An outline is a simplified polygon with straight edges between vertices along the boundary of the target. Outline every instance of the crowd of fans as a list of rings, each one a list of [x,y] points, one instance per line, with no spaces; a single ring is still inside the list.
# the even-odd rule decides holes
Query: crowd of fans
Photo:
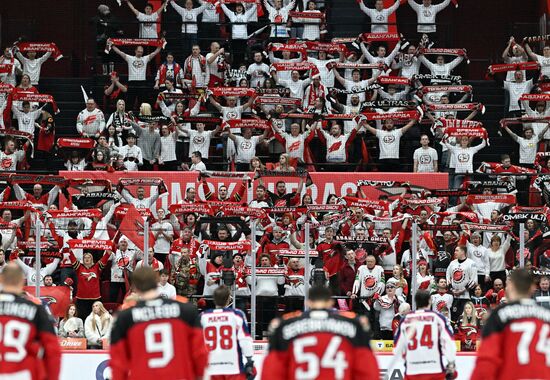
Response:
[[[28,284],[72,284],[73,300],[59,326],[60,336],[85,337],[93,348],[108,336],[111,317],[102,303],[119,304],[130,295],[129,273],[141,265],[149,265],[159,272],[159,288],[165,297],[185,296],[205,308],[214,289],[234,274],[238,307],[248,311],[252,285],[251,266],[257,266],[258,338],[275,312],[296,310],[303,306],[305,268],[304,251],[308,240],[312,254],[311,264],[339,297],[338,307],[368,314],[376,338],[391,338],[396,318],[407,312],[411,292],[419,288],[433,290],[432,307],[451,318],[464,349],[474,349],[478,330],[491,308],[506,300],[503,293],[507,272],[523,264],[543,274],[535,298],[550,308],[548,231],[546,138],[548,134],[546,82],[550,61],[550,47],[535,55],[528,39],[518,44],[512,37],[502,57],[509,66],[493,65],[488,72],[496,79],[506,72],[507,111],[501,127],[520,145],[518,166],[505,154],[498,163],[485,162],[478,170],[499,175],[473,182],[474,154],[489,147],[487,130],[476,119],[484,105],[472,102],[472,86],[462,85],[452,70],[467,59],[465,49],[441,48],[434,17],[451,2],[407,1],[418,15],[418,36],[404,36],[389,31],[388,18],[400,5],[399,1],[386,10],[380,0],[370,9],[359,0],[359,6],[372,20],[371,32],[354,38],[327,38],[323,1],[201,2],[198,8],[189,0],[182,6],[171,0],[155,11],[149,3],[142,12],[124,1],[140,23],[139,40],[122,39],[105,5],[99,7],[103,72],[107,77],[105,115],[91,97],[75,122],[79,136],[66,145],[58,142],[59,150],[66,150],[66,168],[72,171],[190,170],[201,173],[195,187],[188,187],[184,200],[161,210],[156,203],[166,190],[160,179],[122,180],[117,184],[9,174],[32,163],[31,152],[51,152],[55,130],[55,102],[29,94],[39,94],[40,66],[50,55],[28,51],[25,58],[16,46],[6,48],[0,62],[0,106],[5,148],[0,154],[6,187],[2,193],[1,266],[9,259],[17,261],[26,272]],[[375,168],[381,171],[402,171],[412,157],[414,173],[449,172],[449,190],[420,190],[408,183],[391,183],[402,190],[397,196],[367,196],[364,189],[388,186],[384,181],[358,181],[358,192],[340,196],[332,193],[322,204],[313,204],[307,172],[320,163],[326,171],[352,171],[369,161],[368,156],[377,156]],[[182,15],[181,56],[166,51],[156,25],[164,10]],[[272,193],[265,185],[264,176],[300,177],[300,187],[292,193],[280,179]],[[229,45],[216,40],[216,26],[222,12],[232,29]],[[241,183],[231,195],[226,185],[213,190],[209,178],[218,175]],[[38,279],[34,270],[32,246],[36,239],[44,247]],[[229,174],[206,170],[218,150]],[[143,226],[132,223],[144,217],[150,224],[147,255],[143,254]],[[114,69],[115,54],[127,62],[128,76],[125,82]],[[539,189],[540,197],[515,196],[522,185]],[[148,73],[158,53],[164,58],[152,82]],[[412,282],[412,246],[417,246],[418,274]],[[252,26],[267,17],[268,26],[250,35]],[[203,32],[211,41],[206,55],[199,42]],[[524,248],[520,249],[520,225],[524,222]],[[272,162],[261,162],[259,152],[267,152]],[[253,199],[246,203],[247,188],[253,187]],[[305,225],[310,224],[310,237],[305,237]],[[368,145],[373,135],[378,146]]]

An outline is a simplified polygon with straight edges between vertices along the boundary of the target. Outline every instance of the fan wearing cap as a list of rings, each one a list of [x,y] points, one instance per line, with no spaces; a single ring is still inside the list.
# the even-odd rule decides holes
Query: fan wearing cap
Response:
[[[393,318],[398,314],[399,306],[404,300],[397,297],[396,294],[396,286],[392,283],[386,283],[385,288],[386,294],[380,297],[376,297],[373,306],[375,310],[379,312],[379,321],[380,327],[379,338],[385,340],[393,340]]]
[[[430,273],[428,267],[428,262],[422,257],[417,264],[418,269],[416,283],[417,288],[413,294],[419,289],[425,290],[429,292],[435,289],[434,277]]]

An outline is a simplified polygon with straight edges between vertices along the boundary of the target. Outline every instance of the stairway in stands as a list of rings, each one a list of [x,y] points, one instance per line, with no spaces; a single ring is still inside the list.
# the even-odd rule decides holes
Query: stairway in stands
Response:
[[[90,88],[90,81],[85,78],[41,78],[40,83],[40,92],[53,95],[60,111],[55,117],[56,123],[56,138],[72,136],[77,136],[76,121],[79,112],[86,107],[80,87],[82,84],[86,90]],[[64,170],[63,161],[60,157],[48,160],[37,158],[33,160],[32,170],[46,170],[51,171]]]

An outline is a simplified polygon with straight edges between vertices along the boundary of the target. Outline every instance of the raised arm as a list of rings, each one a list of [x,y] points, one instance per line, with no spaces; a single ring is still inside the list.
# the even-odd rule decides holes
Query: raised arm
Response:
[[[515,142],[517,142],[519,141],[519,137],[506,125],[504,128],[506,131],[512,138]]]
[[[441,11],[449,5],[451,0],[444,0],[443,2],[435,5],[433,5],[434,9],[435,12],[439,12]]]
[[[114,45],[113,45],[111,40],[109,39],[107,42],[113,51],[126,61],[127,59],[127,54],[123,52]]]
[[[416,12],[418,12],[421,6],[414,0],[408,0],[408,3],[411,8]]]
[[[449,70],[453,70],[456,67],[463,61],[464,57],[462,56],[458,56],[452,61],[448,64],[449,66]]]
[[[126,1],[126,2],[131,11],[135,14],[136,17],[139,16],[139,12],[140,13],[133,5],[129,0]]]
[[[375,58],[374,57],[369,51],[365,43],[361,43],[360,45],[362,53],[368,61],[372,63],[375,62]]]
[[[342,86],[345,86],[346,82],[346,78],[345,80],[336,69],[336,68],[333,67],[332,69],[335,76],[335,77]]]
[[[514,43],[514,36],[510,37],[510,38],[508,43],[502,54],[502,58],[504,62],[507,62],[509,59],[509,52],[512,45],[512,43]]]
[[[403,134],[404,134],[417,122],[413,119],[411,119],[405,126],[401,128],[402,135]]]
[[[530,46],[527,42],[525,42],[524,47],[525,47],[525,51],[530,58],[534,61],[538,61],[537,56],[532,50]]]
[[[222,107],[219,102],[218,102],[215,100],[213,95],[210,95],[209,98],[210,103],[220,112],[222,112]]]

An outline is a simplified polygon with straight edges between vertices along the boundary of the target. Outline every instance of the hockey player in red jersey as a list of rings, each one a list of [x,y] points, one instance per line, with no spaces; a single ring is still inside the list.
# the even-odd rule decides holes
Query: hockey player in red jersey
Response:
[[[155,272],[149,267],[138,268],[133,274],[132,282],[140,299],[134,306],[120,312],[115,321],[111,333],[111,358],[112,380],[184,379],[189,380],[201,379],[204,373],[207,362],[207,353],[203,338],[197,309],[193,305],[179,302],[175,300],[161,298],[157,290],[157,281]]]
[[[220,286],[213,293],[216,309],[205,310],[201,315],[201,324],[203,328],[205,342],[209,352],[209,367],[208,371],[211,380],[245,380],[245,378],[253,378],[254,368],[252,359],[254,351],[252,338],[249,332],[245,314],[240,310],[227,307],[230,302],[230,289],[225,286]],[[247,358],[247,363],[243,366],[243,356]]]
[[[59,380],[61,358],[61,349],[51,321],[46,311],[43,307],[24,297],[23,287],[25,282],[23,272],[16,263],[10,263],[5,266],[1,275],[0,310],[0,379],[43,380]]]
[[[531,296],[535,289],[533,275],[525,269],[519,269],[512,272],[507,282],[506,291],[507,303],[496,308],[490,315],[483,330],[481,344],[478,354],[476,366],[470,380],[529,380],[550,379],[550,310],[537,305]]]
[[[378,380],[380,376],[376,359],[370,348],[370,343],[368,333],[368,323],[365,317],[360,318],[351,313],[342,313],[332,310],[333,302],[330,296],[330,290],[324,287],[316,286],[309,289],[308,310],[302,314],[294,313],[281,320],[277,319],[272,322],[272,332],[269,342],[269,352],[264,361],[262,372],[262,380],[296,380],[300,379],[317,380]]]

